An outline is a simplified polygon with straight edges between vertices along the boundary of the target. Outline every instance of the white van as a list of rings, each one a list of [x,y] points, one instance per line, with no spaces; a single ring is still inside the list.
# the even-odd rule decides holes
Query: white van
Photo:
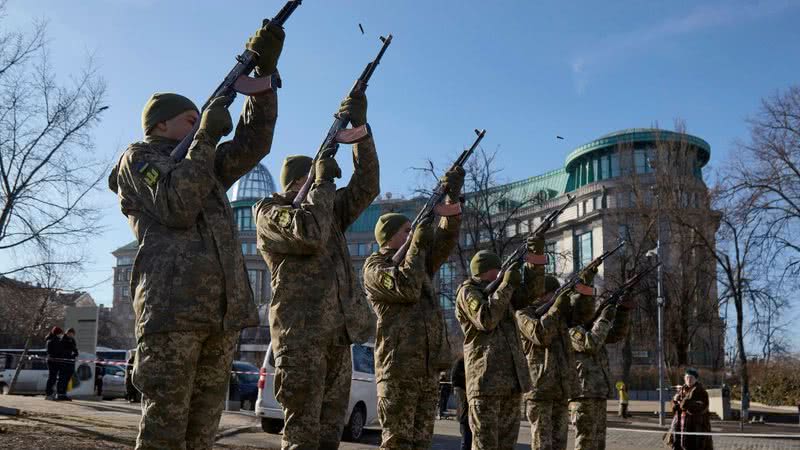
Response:
[[[46,349],[28,350],[28,355],[23,362],[15,387],[14,394],[27,395],[44,395],[49,374],[46,359]],[[94,396],[94,364],[82,360],[94,360],[96,355],[85,353],[80,353],[76,362],[71,388],[68,392],[69,397],[89,397]],[[20,356],[23,352],[22,349],[0,349],[0,393],[7,394]]]
[[[374,372],[374,344],[351,344],[353,370],[348,409],[350,413],[344,428],[343,439],[349,441],[357,441],[362,437],[365,426],[378,426],[377,411],[377,390]],[[258,383],[258,397],[255,408],[256,415],[261,417],[262,428],[265,432],[275,434],[282,430],[284,418],[282,408],[275,398],[274,389],[275,367],[272,347],[270,346],[260,370],[260,375]]]

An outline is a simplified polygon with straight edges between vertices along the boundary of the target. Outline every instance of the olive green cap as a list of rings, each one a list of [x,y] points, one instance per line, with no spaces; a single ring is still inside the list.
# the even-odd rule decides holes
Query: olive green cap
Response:
[[[544,283],[545,291],[546,293],[553,292],[560,288],[560,284],[559,280],[555,277],[548,274],[545,278]]]
[[[172,93],[154,93],[147,101],[142,111],[141,119],[143,132],[146,136],[157,124],[171,119],[188,110],[193,110],[199,113],[197,106],[188,98],[178,94]]]
[[[375,227],[374,233],[377,243],[382,247],[397,233],[404,224],[411,221],[404,215],[399,213],[388,213],[379,217]]]
[[[697,369],[690,367],[689,367],[685,369],[685,373],[686,375],[690,375],[697,379],[699,379],[699,372]]]
[[[306,175],[307,175],[312,166],[313,161],[310,157],[302,155],[293,155],[286,157],[283,163],[280,176],[280,182],[283,190],[286,191],[291,184],[296,180],[301,178]]]
[[[501,265],[500,257],[494,253],[486,250],[481,250],[474,255],[470,263],[470,269],[473,276],[479,275],[493,269],[500,269]]]

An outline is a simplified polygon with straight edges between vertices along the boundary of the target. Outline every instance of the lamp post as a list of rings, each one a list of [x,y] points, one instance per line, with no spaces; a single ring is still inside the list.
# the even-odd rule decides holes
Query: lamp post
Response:
[[[663,286],[662,280],[663,280],[661,244],[661,227],[660,206],[658,188],[658,178],[655,172],[656,166],[655,162],[650,158],[648,158],[648,164],[654,172],[655,182],[651,188],[655,197],[657,211],[656,224],[657,241],[656,244],[656,254],[659,264],[657,268],[657,338],[658,382],[659,414],[659,426],[664,426],[665,420],[664,381],[664,356],[663,333],[663,313],[664,309]]]

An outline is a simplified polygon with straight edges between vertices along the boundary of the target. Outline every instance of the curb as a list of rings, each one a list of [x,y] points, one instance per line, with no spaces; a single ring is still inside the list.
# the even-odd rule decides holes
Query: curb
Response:
[[[261,431],[260,426],[250,425],[246,425],[242,426],[236,427],[229,429],[217,433],[215,440],[216,441],[233,436],[240,434],[247,433],[252,433]]]

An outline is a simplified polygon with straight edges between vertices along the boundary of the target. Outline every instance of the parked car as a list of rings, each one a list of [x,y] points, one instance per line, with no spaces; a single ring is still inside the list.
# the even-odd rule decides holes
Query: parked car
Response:
[[[102,400],[111,400],[119,398],[125,398],[126,394],[126,391],[124,375],[125,368],[117,365],[103,364],[103,379]]]
[[[249,362],[241,361],[233,361],[233,378],[232,382],[236,383],[239,393],[240,407],[244,410],[254,410],[258,395],[258,386],[260,370],[257,366]]]
[[[42,349],[28,350],[27,357],[23,361],[15,387],[14,394],[25,395],[44,395],[48,376],[48,369],[46,359],[46,351]],[[95,354],[80,353],[75,364],[75,371],[72,378],[71,388],[67,394],[72,397],[90,397],[94,395],[94,364],[87,362],[96,358]],[[0,393],[7,394],[23,349],[0,349]]]
[[[374,372],[374,344],[351,345],[353,370],[348,409],[349,415],[343,433],[343,439],[349,441],[357,441],[361,439],[365,426],[378,426],[377,409],[377,390]],[[270,346],[261,369],[258,381],[258,397],[254,413],[261,418],[262,428],[265,432],[275,434],[282,430],[284,417],[282,407],[276,399],[274,391],[275,365],[273,351]]]

